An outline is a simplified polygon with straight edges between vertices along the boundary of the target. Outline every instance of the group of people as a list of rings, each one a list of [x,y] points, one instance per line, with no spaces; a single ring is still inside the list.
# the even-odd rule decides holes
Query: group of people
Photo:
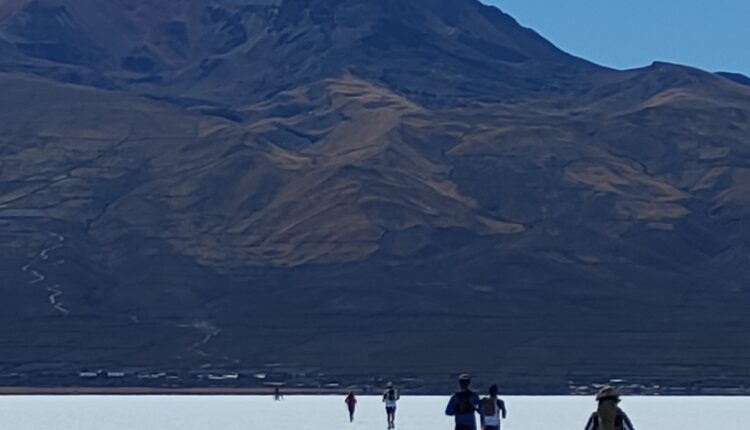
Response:
[[[397,403],[400,398],[400,394],[393,384],[389,382],[385,391],[382,396],[382,400],[385,406],[388,428],[389,430],[395,428],[395,418]],[[354,415],[357,401],[354,392],[350,391],[345,399],[349,414],[350,422],[354,422]]]
[[[506,418],[507,413],[504,402],[497,397],[497,386],[491,386],[488,397],[480,400],[478,395],[470,390],[471,378],[465,374],[459,377],[460,390],[452,396],[446,409],[446,414],[455,418],[455,430],[476,430],[475,414],[479,413],[482,430],[500,430],[500,412],[503,419]],[[634,430],[634,426],[627,415],[618,405],[620,401],[620,394],[615,388],[606,386],[599,391],[596,397],[598,408],[588,419],[585,430]]]
[[[446,415],[456,416],[456,430],[476,430],[475,413],[479,412],[482,430],[499,430],[501,417],[506,419],[507,413],[504,401],[498,398],[498,386],[492,385],[489,390],[489,395],[481,400],[478,395],[469,390],[470,378],[463,374],[459,380],[463,389],[452,396],[446,409]],[[397,405],[400,395],[392,383],[388,383],[387,387],[382,396],[382,401],[385,405],[388,429],[395,429],[395,417]],[[353,423],[357,400],[354,392],[349,392],[345,400],[349,413],[350,422]]]
[[[465,374],[459,377],[460,390],[452,396],[446,409],[446,415],[455,417],[455,430],[476,430],[476,423],[475,414],[479,413],[482,430],[500,430],[500,413],[504,420],[507,414],[504,402],[497,397],[497,386],[491,386],[488,397],[480,400],[479,396],[470,389],[471,378]],[[598,408],[588,419],[585,430],[634,430],[634,426],[627,415],[618,405],[620,401],[620,394],[615,388],[606,386],[599,391],[596,397]]]
[[[451,396],[445,411],[446,415],[455,417],[455,430],[476,430],[476,415],[479,414],[481,430],[499,430],[501,419],[508,417],[505,402],[498,397],[498,386],[492,385],[489,389],[488,395],[482,398],[470,389],[471,379],[469,375],[461,374],[458,381],[460,389]],[[601,389],[596,396],[598,408],[589,418],[584,430],[634,430],[634,426],[625,412],[619,408],[620,395],[617,389],[608,386]],[[385,407],[388,425],[388,429],[395,429],[395,423],[396,405],[401,396],[392,383],[388,383],[387,388],[383,394],[382,399]],[[354,416],[357,400],[354,392],[349,392],[345,400],[349,412],[350,422],[354,422]]]
[[[476,420],[475,415],[479,413],[481,428],[484,430],[499,430],[500,426],[500,418],[506,419],[507,411],[504,401],[498,398],[498,388],[495,384],[490,387],[488,396],[482,399],[474,392],[470,389],[471,379],[469,375],[463,374],[459,377],[459,384],[460,390],[452,395],[445,410],[446,415],[454,417],[456,430],[476,430]]]

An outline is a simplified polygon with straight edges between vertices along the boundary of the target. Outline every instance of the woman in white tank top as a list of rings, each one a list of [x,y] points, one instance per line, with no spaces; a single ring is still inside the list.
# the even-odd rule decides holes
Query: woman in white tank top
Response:
[[[388,429],[395,429],[395,420],[396,404],[400,397],[398,391],[394,387],[392,383],[388,383],[387,388],[383,395],[383,402],[385,403],[385,407],[387,416],[388,425]]]

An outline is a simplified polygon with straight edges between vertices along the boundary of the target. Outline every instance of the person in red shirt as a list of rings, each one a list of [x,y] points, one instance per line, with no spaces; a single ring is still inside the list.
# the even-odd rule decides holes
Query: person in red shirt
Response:
[[[345,402],[347,405],[349,413],[350,421],[351,422],[353,422],[354,418],[354,414],[357,401],[355,395],[353,391],[350,391],[345,400]]]

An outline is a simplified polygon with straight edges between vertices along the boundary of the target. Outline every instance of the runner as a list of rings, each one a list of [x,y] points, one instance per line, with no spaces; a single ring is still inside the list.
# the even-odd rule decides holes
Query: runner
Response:
[[[484,430],[500,430],[500,416],[505,420],[507,413],[504,401],[498,398],[498,389],[497,385],[492,385],[489,389],[489,396],[483,399],[482,400],[480,406],[480,417],[482,428]]]
[[[585,430],[635,430],[628,416],[618,406],[620,399],[620,395],[616,388],[606,386],[599,391],[596,397],[598,404],[597,412],[592,413],[586,425]]]
[[[469,375],[463,374],[459,378],[459,382],[460,390],[452,395],[445,411],[446,415],[455,416],[455,430],[476,430],[476,423],[475,414],[478,410],[480,401],[478,395],[469,389],[471,379]]]
[[[395,429],[395,419],[396,407],[397,401],[401,398],[397,390],[396,390],[391,382],[389,382],[386,390],[383,395],[383,402],[385,403],[385,407],[387,416],[388,425],[388,429]]]
[[[357,401],[355,395],[353,391],[350,391],[345,400],[345,402],[347,405],[348,410],[350,419],[350,423],[354,421],[354,417],[355,409]]]

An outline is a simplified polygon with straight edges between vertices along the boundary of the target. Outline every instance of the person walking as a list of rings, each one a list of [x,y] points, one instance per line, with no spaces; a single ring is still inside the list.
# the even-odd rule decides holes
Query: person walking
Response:
[[[475,413],[478,412],[480,400],[478,395],[470,390],[470,386],[471,380],[470,376],[466,374],[459,375],[459,384],[460,390],[453,394],[450,399],[445,411],[446,415],[455,417],[455,430],[476,430],[476,424]]]
[[[480,420],[482,430],[500,430],[500,424],[501,418],[505,419],[507,415],[507,412],[504,401],[498,398],[498,386],[493,384],[489,389],[489,396],[481,400],[480,407]]]
[[[345,399],[345,402],[347,406],[349,414],[350,419],[350,423],[354,421],[354,416],[357,400],[353,391],[350,391]]]
[[[383,402],[385,403],[385,407],[387,416],[388,428],[389,430],[395,428],[395,419],[396,407],[397,403],[400,398],[399,392],[395,388],[393,384],[389,382],[386,390],[383,395]]]
[[[586,425],[585,430],[634,430],[634,426],[627,415],[618,405],[620,401],[620,394],[616,388],[608,386],[604,386],[598,393],[596,397],[598,404],[597,411],[591,415]]]

